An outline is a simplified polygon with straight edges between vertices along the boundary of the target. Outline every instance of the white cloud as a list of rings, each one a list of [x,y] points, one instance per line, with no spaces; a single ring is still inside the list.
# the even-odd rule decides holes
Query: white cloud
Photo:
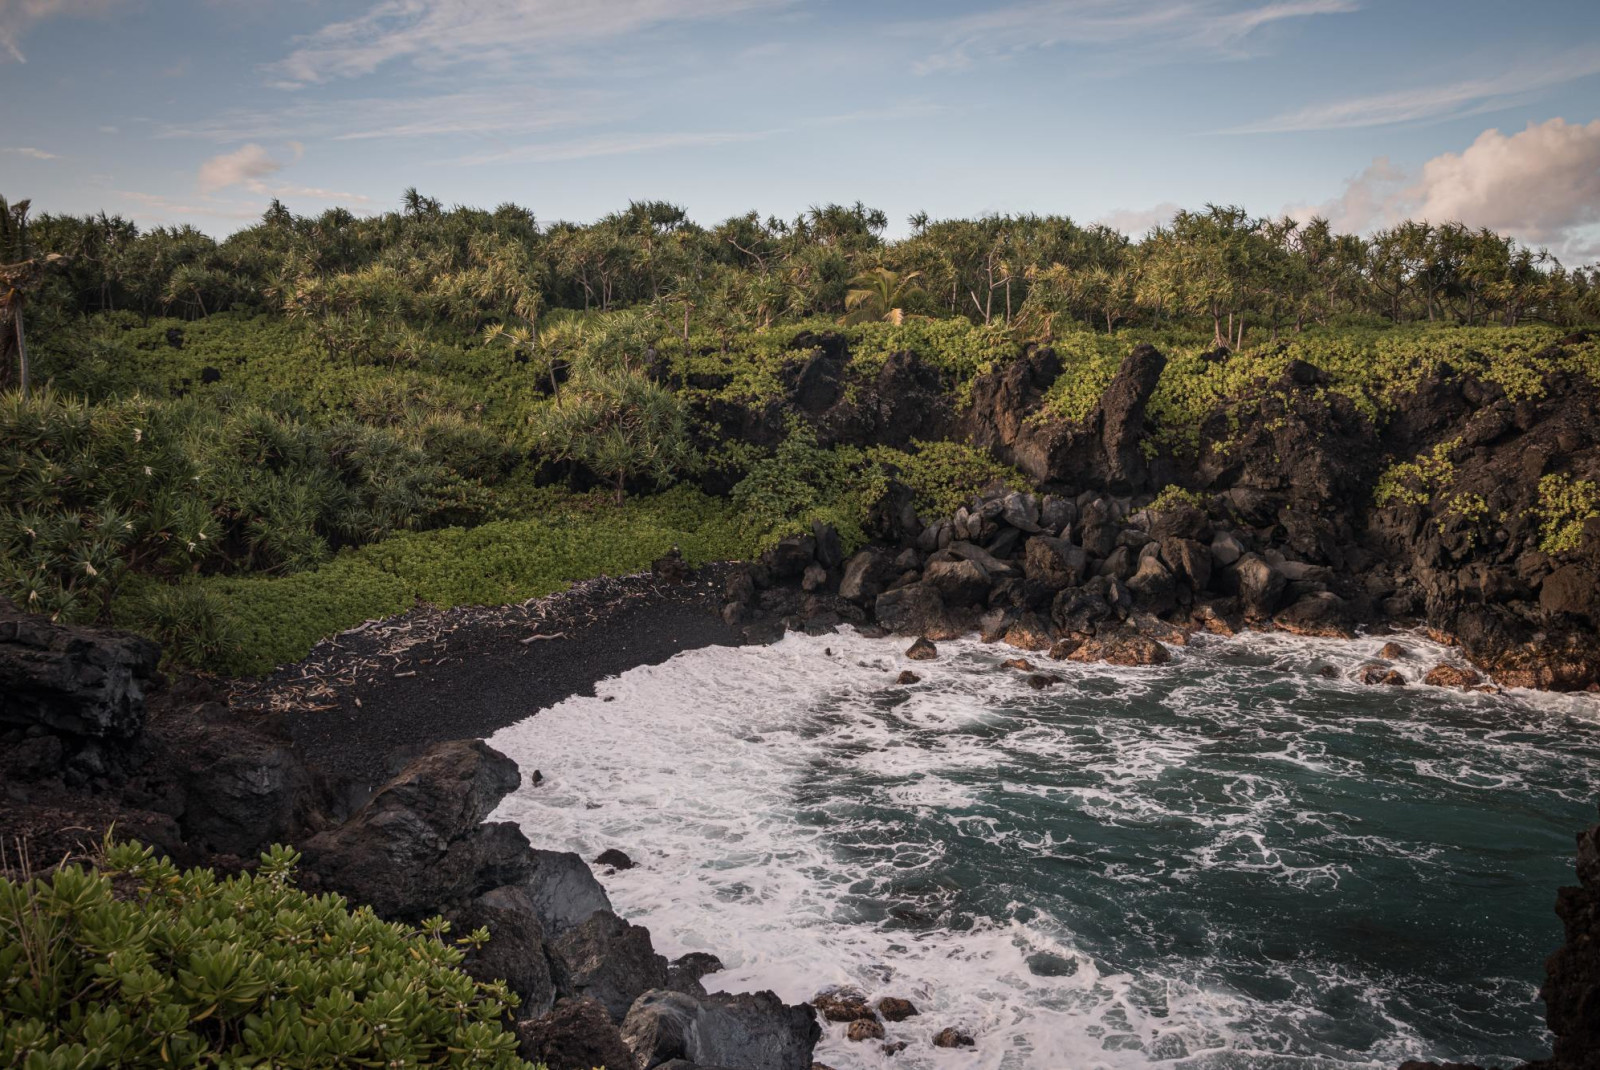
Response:
[[[1555,118],[1507,136],[1497,129],[1484,130],[1463,152],[1442,154],[1426,161],[1416,173],[1403,172],[1381,158],[1350,182],[1339,197],[1315,209],[1343,231],[1367,231],[1409,218],[1434,222],[1458,222],[1510,235],[1525,243],[1548,246],[1565,260],[1594,255],[1593,238],[1584,232],[1600,222],[1600,119],[1583,125]],[[1301,208],[1295,215],[1313,214]]]
[[[59,159],[59,155],[31,147],[16,147],[3,150],[5,152],[33,159],[44,161]]]
[[[1464,80],[1437,86],[1362,96],[1305,107],[1221,131],[1234,134],[1257,134],[1358,128],[1461,117],[1496,110],[1525,100],[1529,95],[1574,80],[1600,74],[1600,48],[1590,47],[1540,58],[1537,62],[1522,63],[1491,77]]]
[[[1005,56],[1030,50],[1068,44],[1110,46],[1126,49],[1148,48],[1231,55],[1243,53],[1252,34],[1270,24],[1315,16],[1357,11],[1355,0],[1285,0],[1241,5],[1237,0],[1161,0],[1133,5],[1122,0],[1036,0],[954,18],[909,23],[897,28],[900,34],[936,39],[939,48],[915,65],[918,73],[965,69],[979,58]]]
[[[265,149],[258,144],[250,143],[233,152],[216,156],[205,161],[200,167],[197,179],[198,188],[203,193],[213,193],[225,188],[252,180],[258,180],[281,169],[283,165],[269,156]]]
[[[35,24],[56,17],[63,16],[100,14],[114,5],[119,0],[0,0],[0,48],[16,61],[25,62],[25,56],[20,47],[21,39]]]
[[[1137,238],[1147,233],[1155,227],[1170,222],[1180,209],[1180,205],[1170,202],[1164,202],[1151,208],[1139,210],[1125,209],[1114,210],[1095,221],[1129,236]]]
[[[535,54],[555,55],[575,45],[605,40],[671,22],[711,19],[757,8],[782,6],[789,0],[606,0],[602,3],[578,4],[565,0],[381,0],[356,18],[330,24],[300,41],[299,47],[271,69],[286,87],[366,75],[393,61],[407,61],[434,70],[468,60],[478,65],[512,56]]]

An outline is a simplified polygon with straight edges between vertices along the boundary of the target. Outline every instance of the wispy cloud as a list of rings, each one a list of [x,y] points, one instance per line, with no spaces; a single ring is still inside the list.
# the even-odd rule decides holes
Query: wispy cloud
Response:
[[[752,132],[650,133],[622,133],[555,142],[548,142],[518,146],[507,150],[466,156],[454,162],[468,166],[494,163],[567,161],[607,156],[626,155],[674,149],[704,147],[756,140],[770,136],[772,131]]]
[[[59,155],[31,147],[15,147],[3,149],[4,152],[29,158],[44,161],[59,159]]]
[[[603,41],[664,24],[715,18],[757,9],[783,6],[789,0],[607,0],[603,3],[576,4],[566,0],[381,0],[356,18],[329,24],[305,39],[271,70],[284,86],[298,86],[367,75],[390,63],[405,62],[436,71],[467,61],[479,65],[515,56],[553,55],[576,45]]]
[[[1530,95],[1571,81],[1600,74],[1600,44],[1555,55],[1518,65],[1491,77],[1467,79],[1444,84],[1350,98],[1313,105],[1220,131],[1231,134],[1260,134],[1361,128],[1412,122],[1437,121],[1493,111],[1526,100]]]
[[[1160,0],[1136,5],[1118,0],[1039,0],[1000,7],[977,14],[902,24],[896,31],[903,35],[933,39],[936,49],[914,65],[919,74],[968,68],[978,60],[1064,45],[1114,46],[1122,49],[1175,51],[1230,56],[1246,54],[1251,36],[1270,24],[1316,16],[1347,13],[1359,9],[1354,0],[1275,0],[1265,3],[1240,3],[1235,0]]]
[[[560,104],[549,103],[539,87],[516,83],[472,92],[343,100],[306,100],[284,108],[230,111],[208,119],[169,124],[157,129],[157,137],[192,138],[221,144],[294,138],[340,140],[414,139],[441,136],[516,137],[616,117],[618,105],[611,95],[597,90],[570,90],[562,94]]]
[[[27,62],[21,47],[22,37],[36,24],[49,19],[62,16],[100,14],[115,5],[120,0],[0,0],[0,49],[15,61]]]

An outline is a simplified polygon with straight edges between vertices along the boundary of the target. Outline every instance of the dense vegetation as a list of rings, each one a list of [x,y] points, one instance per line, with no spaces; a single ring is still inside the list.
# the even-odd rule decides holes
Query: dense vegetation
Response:
[[[451,940],[447,921],[436,918],[417,929],[379,920],[368,907],[353,909],[338,895],[312,896],[293,887],[296,852],[279,846],[263,856],[258,870],[222,880],[209,869],[180,870],[132,842],[107,845],[98,867],[61,866],[47,877],[0,878],[0,1064],[36,1070],[129,1067],[271,1066],[429,1066],[526,1068],[502,1019],[518,1001],[503,983],[481,984],[460,970],[463,948],[487,940],[484,930]]]
[[[1553,363],[1592,373],[1600,357],[1595,343],[1548,347],[1574,325],[1600,320],[1600,271],[1568,268],[1489,232],[1410,223],[1364,238],[1213,206],[1137,239],[1054,216],[913,222],[910,238],[885,241],[885,217],[860,205],[819,207],[790,222],[743,215],[707,229],[670,204],[641,202],[590,225],[540,224],[523,208],[451,209],[410,190],[400,211],[362,218],[338,209],[303,218],[275,203],[260,222],[219,242],[189,227],[142,230],[117,217],[29,216],[26,204],[0,205],[0,387],[0,592],[40,613],[133,626],[162,638],[178,662],[250,674],[298,657],[319,637],[423,601],[443,606],[527,599],[589,575],[638,569],[675,544],[693,561],[742,556],[811,519],[833,522],[851,544],[890,474],[911,486],[925,512],[947,511],[982,484],[1016,475],[957,442],[916,442],[904,449],[823,448],[802,428],[774,446],[722,438],[706,415],[728,405],[758,409],[781,396],[797,360],[823,335],[845,345],[853,384],[865,383],[896,351],[910,351],[938,371],[957,406],[975,377],[1016,358],[1028,342],[1049,341],[1067,366],[1048,397],[1052,413],[1070,420],[1086,415],[1132,343],[1154,341],[1172,360],[1151,405],[1159,450],[1192,450],[1202,417],[1304,358],[1377,419],[1420,377],[1447,366],[1497,380],[1515,397],[1536,392]],[[1550,545],[1558,545],[1594,507],[1592,488],[1549,487]],[[1421,459],[1390,474],[1380,494],[1423,494],[1431,471]]]

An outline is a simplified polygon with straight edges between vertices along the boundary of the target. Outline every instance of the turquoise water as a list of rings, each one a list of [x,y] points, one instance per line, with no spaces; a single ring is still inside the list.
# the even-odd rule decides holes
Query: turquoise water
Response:
[[[1409,1057],[1505,1063],[1538,1056],[1547,1044],[1537,992],[1544,957],[1560,943],[1554,889],[1570,881],[1574,832],[1594,820],[1600,738],[1591,697],[1469,695],[1421,686],[1373,689],[1350,679],[1381,645],[1260,636],[1199,642],[1156,669],[1040,664],[1066,679],[1042,692],[997,663],[1017,652],[970,642],[944,645],[937,663],[906,663],[897,642],[791,636],[776,647],[697,651],[602,684],[598,698],[570,700],[498,735],[492,742],[550,779],[503,805],[537,844],[626,849],[642,868],[604,878],[621,913],[650,926],[661,951],[715,950],[730,966],[714,979],[730,991],[766,986],[795,1001],[833,983],[913,998],[924,1014],[889,1031],[909,1047],[892,1058],[831,1028],[817,1057],[833,1066],[1392,1066]],[[1414,680],[1449,652],[1409,638],[1401,670]],[[974,1052],[933,1050],[927,1036],[952,1023],[975,1035]],[[907,688],[892,681],[908,665],[924,679]]]

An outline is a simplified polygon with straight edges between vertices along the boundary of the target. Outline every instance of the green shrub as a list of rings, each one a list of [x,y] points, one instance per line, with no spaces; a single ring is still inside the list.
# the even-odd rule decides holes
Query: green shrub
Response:
[[[795,428],[771,457],[756,462],[742,481],[733,489],[733,506],[764,548],[793,533],[807,530],[814,521],[834,525],[848,553],[867,541],[863,525],[868,513],[887,488],[887,478],[879,466],[870,462],[865,452],[850,447],[822,448],[808,428]]]
[[[1413,461],[1394,464],[1381,473],[1374,490],[1374,501],[1380,508],[1395,504],[1408,505],[1424,505],[1435,499],[1436,495],[1448,489],[1456,475],[1452,455],[1462,446],[1462,440],[1458,438],[1437,444],[1430,453],[1418,455]]]
[[[1208,497],[1200,492],[1187,490],[1176,484],[1169,484],[1162,488],[1148,507],[1152,512],[1160,512],[1186,506],[1204,510],[1208,507]]]
[[[980,491],[997,481],[1015,489],[1025,487],[1027,480],[1014,469],[995,460],[985,451],[957,442],[937,441],[933,442],[915,442],[911,452],[882,447],[867,450],[868,456],[878,464],[893,467],[899,479],[913,490],[917,511],[924,516],[942,517],[951,515]]]
[[[1540,548],[1544,553],[1555,555],[1573,552],[1581,547],[1585,523],[1600,514],[1600,486],[1589,480],[1578,480],[1564,474],[1550,474],[1541,478],[1538,487],[1538,504],[1536,510],[1540,518]]]
[[[48,877],[0,881],[0,1064],[38,1070],[105,1067],[312,1066],[395,1066],[526,1067],[501,1019],[518,1001],[502,982],[482,985],[461,971],[462,945],[478,946],[488,938],[483,930],[447,943],[448,922],[435,918],[418,929],[381,921],[366,907],[353,909],[338,895],[311,896],[292,885],[295,851],[275,846],[256,872],[221,880],[206,868],[182,872],[137,843],[108,844],[99,867],[63,866]]]

